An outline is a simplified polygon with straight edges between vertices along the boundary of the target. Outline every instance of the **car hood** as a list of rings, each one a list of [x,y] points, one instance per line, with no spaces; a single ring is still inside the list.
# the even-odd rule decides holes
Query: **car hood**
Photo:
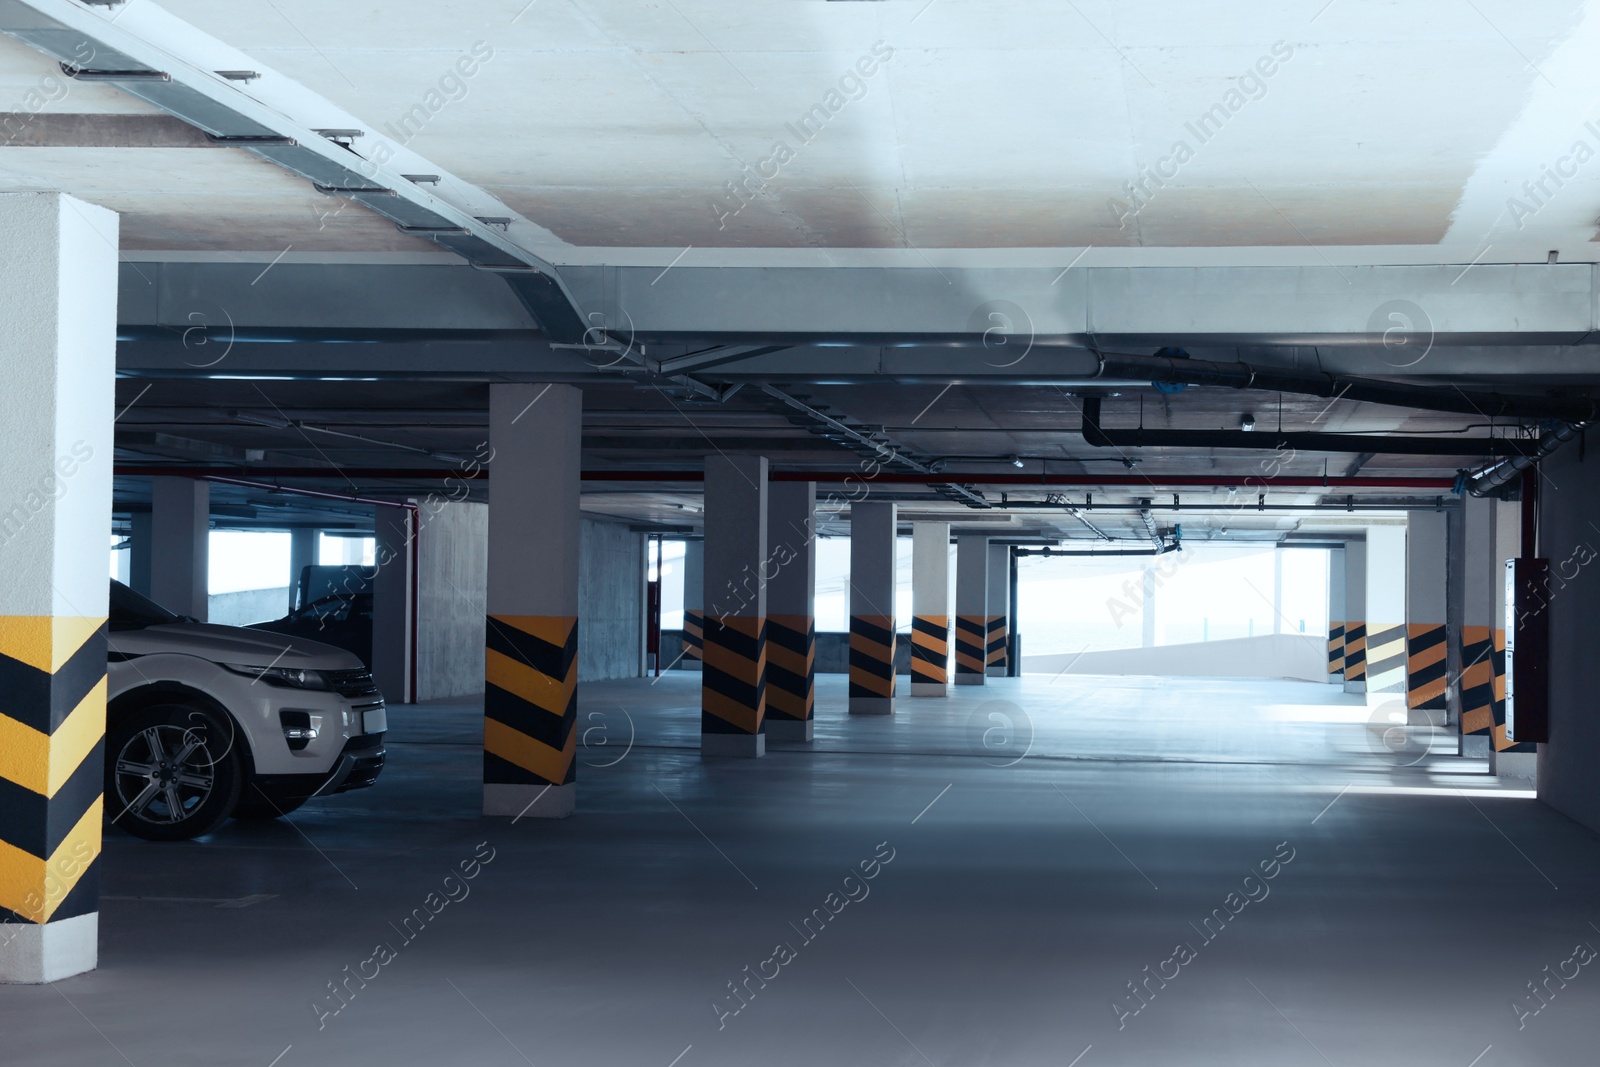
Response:
[[[111,632],[107,637],[111,652],[135,655],[166,654],[191,655],[214,662],[253,666],[275,666],[336,670],[362,668],[363,662],[350,652],[316,641],[240,627],[198,623],[176,623],[135,630]]]

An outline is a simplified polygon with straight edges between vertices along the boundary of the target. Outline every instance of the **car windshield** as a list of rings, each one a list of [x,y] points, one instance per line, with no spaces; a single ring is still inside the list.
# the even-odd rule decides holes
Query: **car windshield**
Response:
[[[120,582],[112,580],[110,584],[109,605],[109,629],[113,631],[142,629],[150,626],[170,624],[183,621],[181,617],[164,608]]]

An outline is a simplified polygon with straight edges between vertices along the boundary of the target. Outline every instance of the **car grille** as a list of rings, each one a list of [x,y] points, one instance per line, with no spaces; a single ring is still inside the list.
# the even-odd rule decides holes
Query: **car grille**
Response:
[[[377,695],[379,691],[374,682],[370,671],[363,668],[324,672],[333,690],[340,695],[348,698]]]

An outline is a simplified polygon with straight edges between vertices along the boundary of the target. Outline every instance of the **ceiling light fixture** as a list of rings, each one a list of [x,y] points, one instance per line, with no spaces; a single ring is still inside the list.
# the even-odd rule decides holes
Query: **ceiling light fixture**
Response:
[[[1012,465],[1017,468],[1023,468],[1025,464],[1023,459],[1019,456],[1012,456],[1011,461]]]
[[[1248,432],[1254,431],[1256,426],[1256,421],[1253,414],[1246,414],[1241,417],[1240,426],[1241,431]]]

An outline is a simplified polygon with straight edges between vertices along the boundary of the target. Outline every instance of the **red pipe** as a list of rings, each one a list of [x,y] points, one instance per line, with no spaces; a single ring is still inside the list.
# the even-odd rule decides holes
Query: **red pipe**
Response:
[[[853,480],[865,483],[937,485],[952,484],[1083,487],[1120,486],[1144,488],[1175,487],[1220,487],[1392,489],[1453,490],[1454,477],[1371,477],[1315,476],[1124,474],[1119,475],[946,472],[934,474],[882,471],[872,475],[861,471],[773,470],[771,480],[837,483]],[[431,480],[456,478],[465,480],[487,477],[486,469],[473,472],[436,468],[358,468],[324,469],[297,467],[249,468],[248,472],[256,477],[293,478],[343,478],[373,480]],[[399,506],[391,502],[337,493],[295,489],[233,477],[234,468],[117,466],[116,476],[149,476],[164,475],[204,479],[271,491],[293,492],[344,501]],[[697,484],[705,479],[703,470],[583,470],[583,481]]]

